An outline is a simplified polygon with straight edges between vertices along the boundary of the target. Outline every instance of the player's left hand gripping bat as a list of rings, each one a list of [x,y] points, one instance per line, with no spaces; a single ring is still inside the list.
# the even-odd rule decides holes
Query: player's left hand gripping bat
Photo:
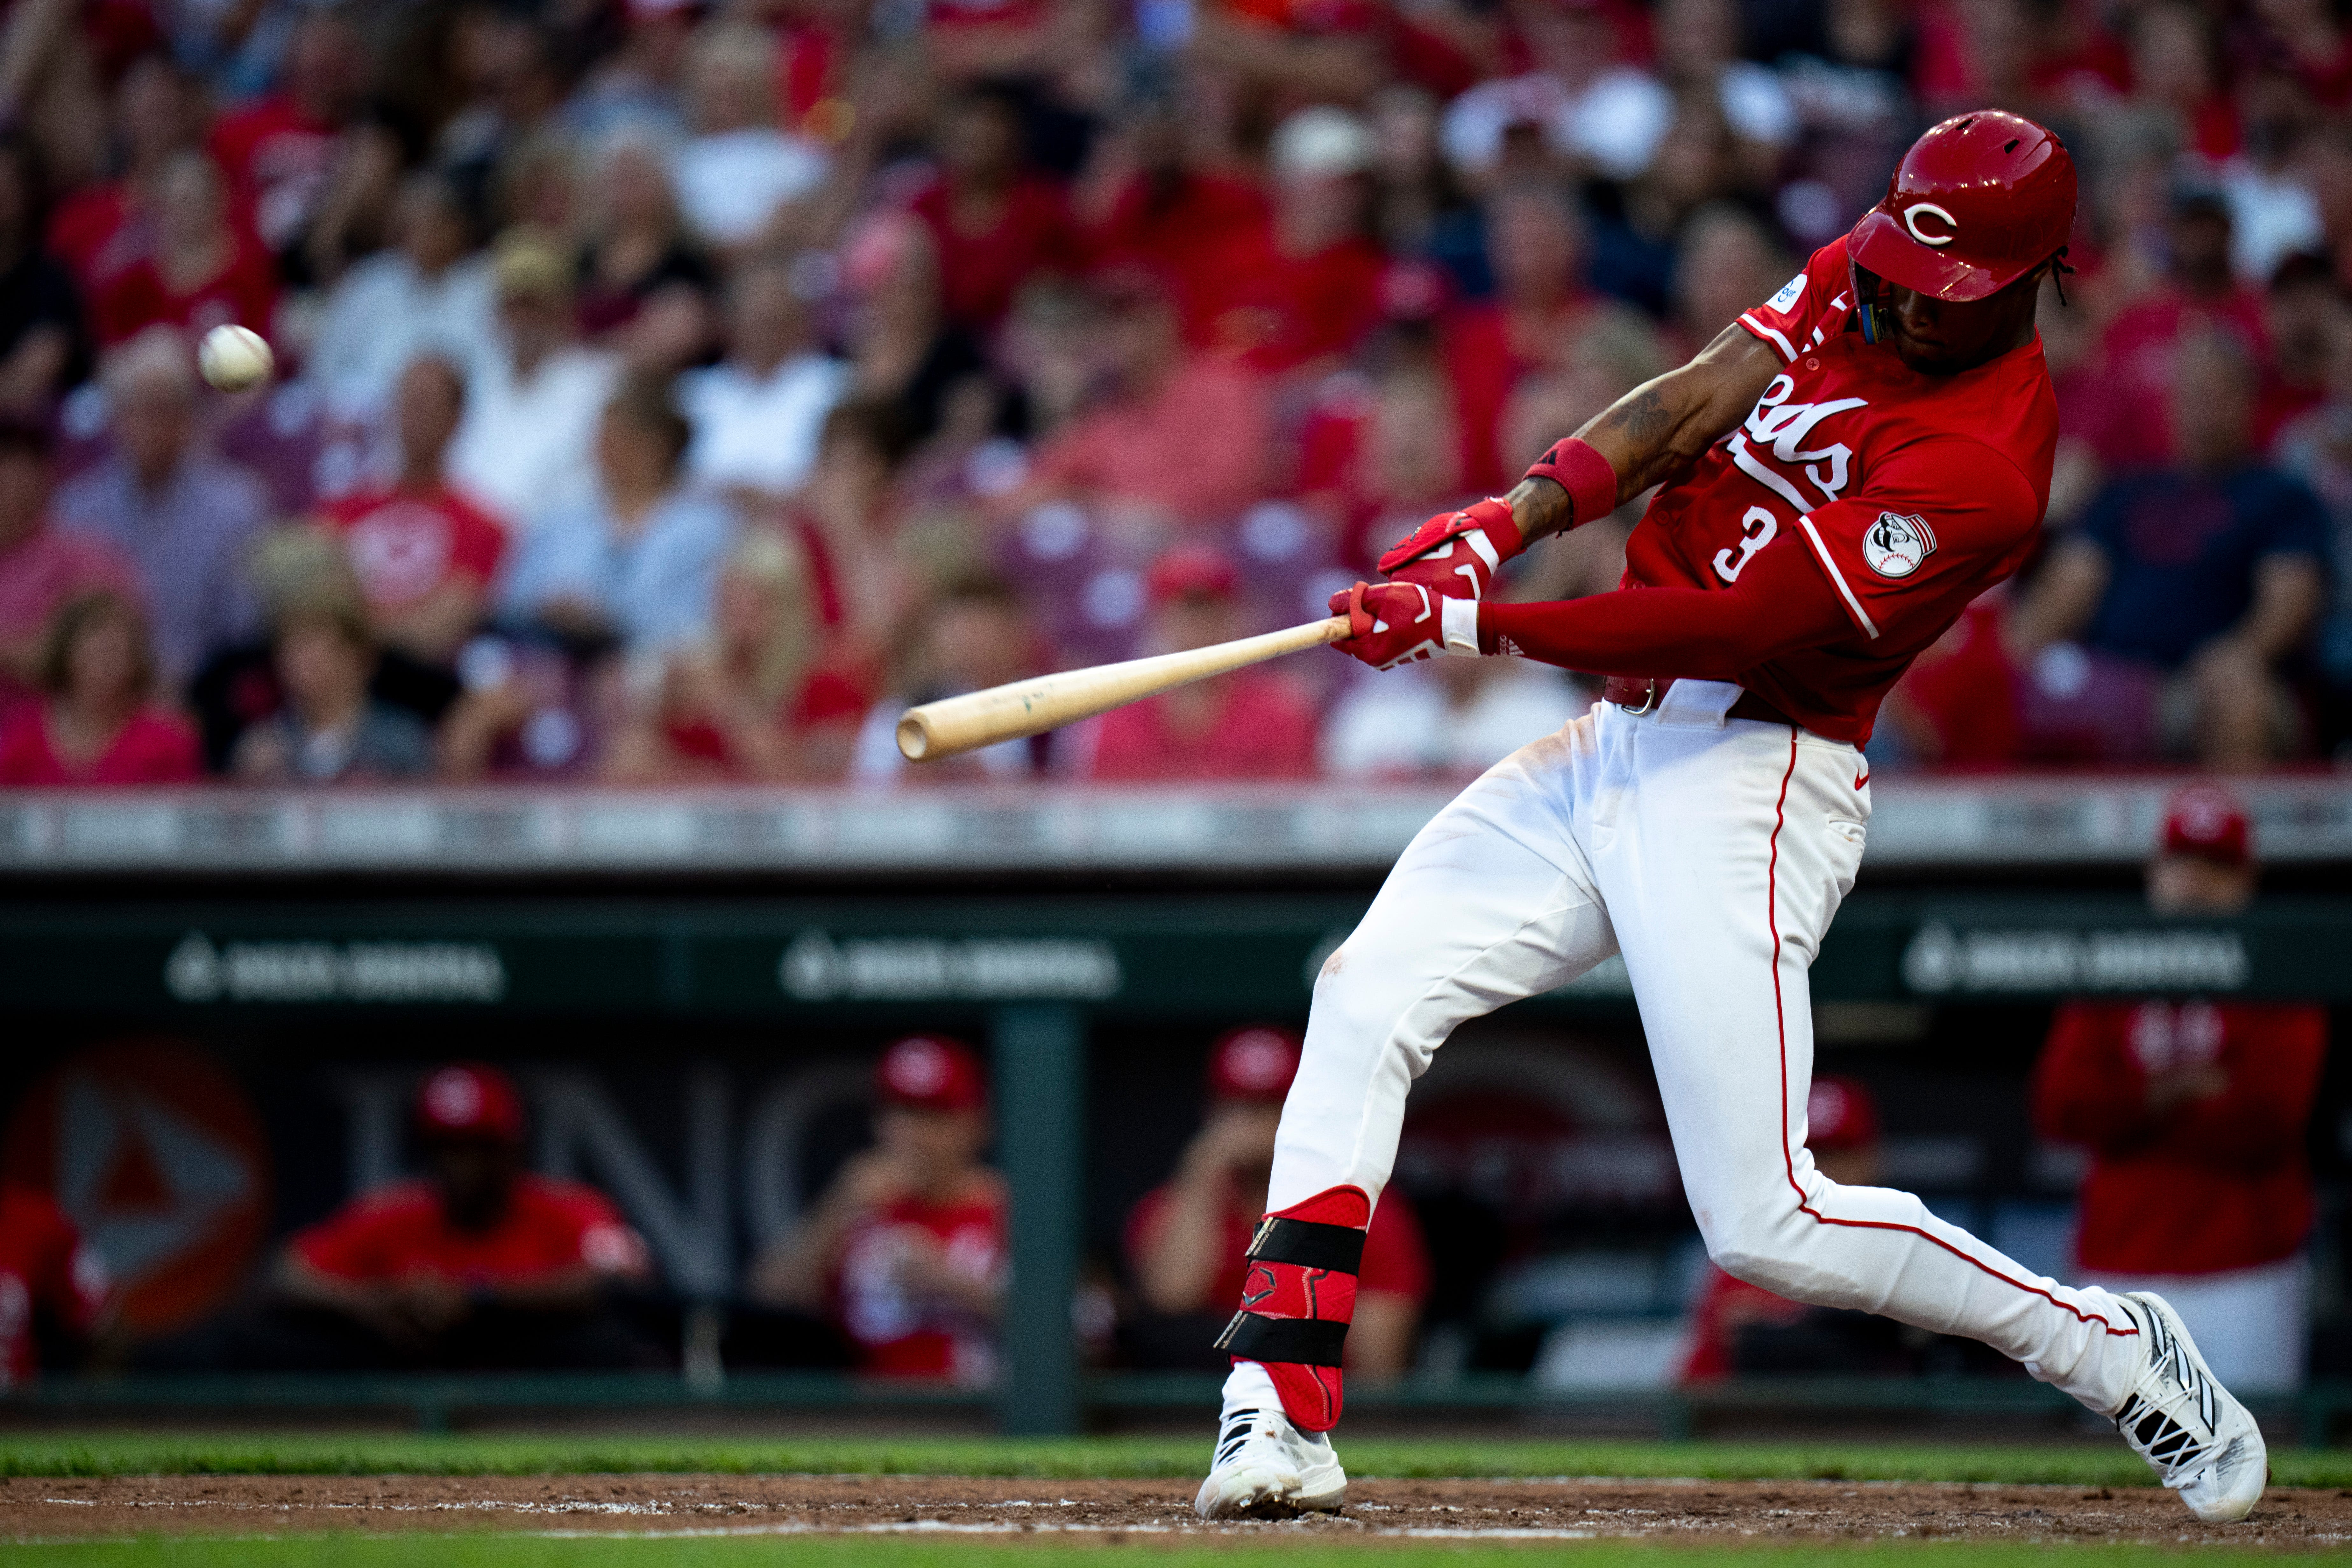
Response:
[[[1328,645],[1349,636],[1349,617],[1339,616],[1281,630],[1193,649],[1037,677],[909,709],[897,726],[898,746],[908,759],[919,762],[938,760],[993,743],[1032,736],[1183,685],[1306,648]]]

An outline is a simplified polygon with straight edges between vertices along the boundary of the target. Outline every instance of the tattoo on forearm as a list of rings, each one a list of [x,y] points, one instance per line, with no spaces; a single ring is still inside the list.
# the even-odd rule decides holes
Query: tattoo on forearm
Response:
[[[1672,388],[1673,377],[1664,377],[1633,390],[1590,422],[1581,434],[1609,456],[1620,477],[1621,496],[1638,492],[1667,476],[1683,455],[1674,449],[1685,426],[1679,398]]]
[[[1675,419],[1656,384],[1645,385],[1608,409],[1601,416],[1602,426],[1622,431],[1631,441],[1645,447],[1664,438],[1672,429]]]
[[[1531,477],[1523,479],[1506,498],[1524,540],[1530,542],[1567,529],[1572,521],[1570,500],[1567,489],[1549,478]]]

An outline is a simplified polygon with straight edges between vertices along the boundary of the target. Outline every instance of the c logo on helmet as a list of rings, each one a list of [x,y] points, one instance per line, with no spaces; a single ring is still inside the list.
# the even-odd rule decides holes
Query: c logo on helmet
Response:
[[[1923,215],[1939,219],[1948,230],[1957,231],[1957,221],[1949,212],[1936,204],[1919,202],[1905,209],[1904,221],[1908,231],[1915,239],[1930,247],[1938,247],[1950,244],[1956,237],[1956,233],[1950,232],[1936,235],[1923,231],[1920,221]]]

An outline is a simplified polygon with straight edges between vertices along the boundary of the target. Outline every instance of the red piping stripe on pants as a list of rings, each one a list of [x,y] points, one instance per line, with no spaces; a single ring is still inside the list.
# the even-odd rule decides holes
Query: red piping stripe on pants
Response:
[[[1786,798],[1798,757],[1798,730],[1790,727],[1790,755],[1778,798],[1768,869],[1768,922],[1771,932],[1773,984],[1780,1040],[1781,1092],[1780,1117],[1786,1179],[1798,1198],[1799,1209],[1819,1224],[1906,1232],[1928,1241],[1991,1277],[2027,1293],[2040,1296],[2086,1323],[2095,1321],[2115,1337],[2137,1337],[2137,1327],[2118,1328],[2102,1316],[2084,1313],[2041,1288],[2012,1279],[1939,1237],[1916,1226],[1896,1223],[1826,1216],[1812,1207],[1793,1174],[1793,1159],[1786,1122],[1789,1090],[1785,1016],[1780,965],[1782,941],[1777,926],[1777,874],[1778,843],[1785,819]]]

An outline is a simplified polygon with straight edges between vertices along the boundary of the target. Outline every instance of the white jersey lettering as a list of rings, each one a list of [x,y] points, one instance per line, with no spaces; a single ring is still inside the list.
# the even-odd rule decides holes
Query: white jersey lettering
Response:
[[[1779,526],[1777,518],[1769,509],[1759,506],[1750,506],[1742,521],[1743,536],[1737,559],[1728,547],[1717,552],[1713,560],[1714,569],[1726,584],[1734,583],[1748,560],[1776,537]]]
[[[1781,374],[1769,384],[1743,426],[1745,434],[1759,445],[1769,444],[1773,458],[1791,468],[1802,465],[1802,477],[1821,493],[1822,500],[1835,500],[1851,481],[1852,449],[1843,442],[1806,450],[1803,445],[1817,425],[1831,416],[1867,405],[1867,399],[1854,397],[1815,403],[1789,403],[1795,387],[1792,376]],[[1811,508],[1792,487],[1764,481],[1784,496],[1801,513]],[[1760,479],[1749,462],[1740,462],[1741,468]]]

